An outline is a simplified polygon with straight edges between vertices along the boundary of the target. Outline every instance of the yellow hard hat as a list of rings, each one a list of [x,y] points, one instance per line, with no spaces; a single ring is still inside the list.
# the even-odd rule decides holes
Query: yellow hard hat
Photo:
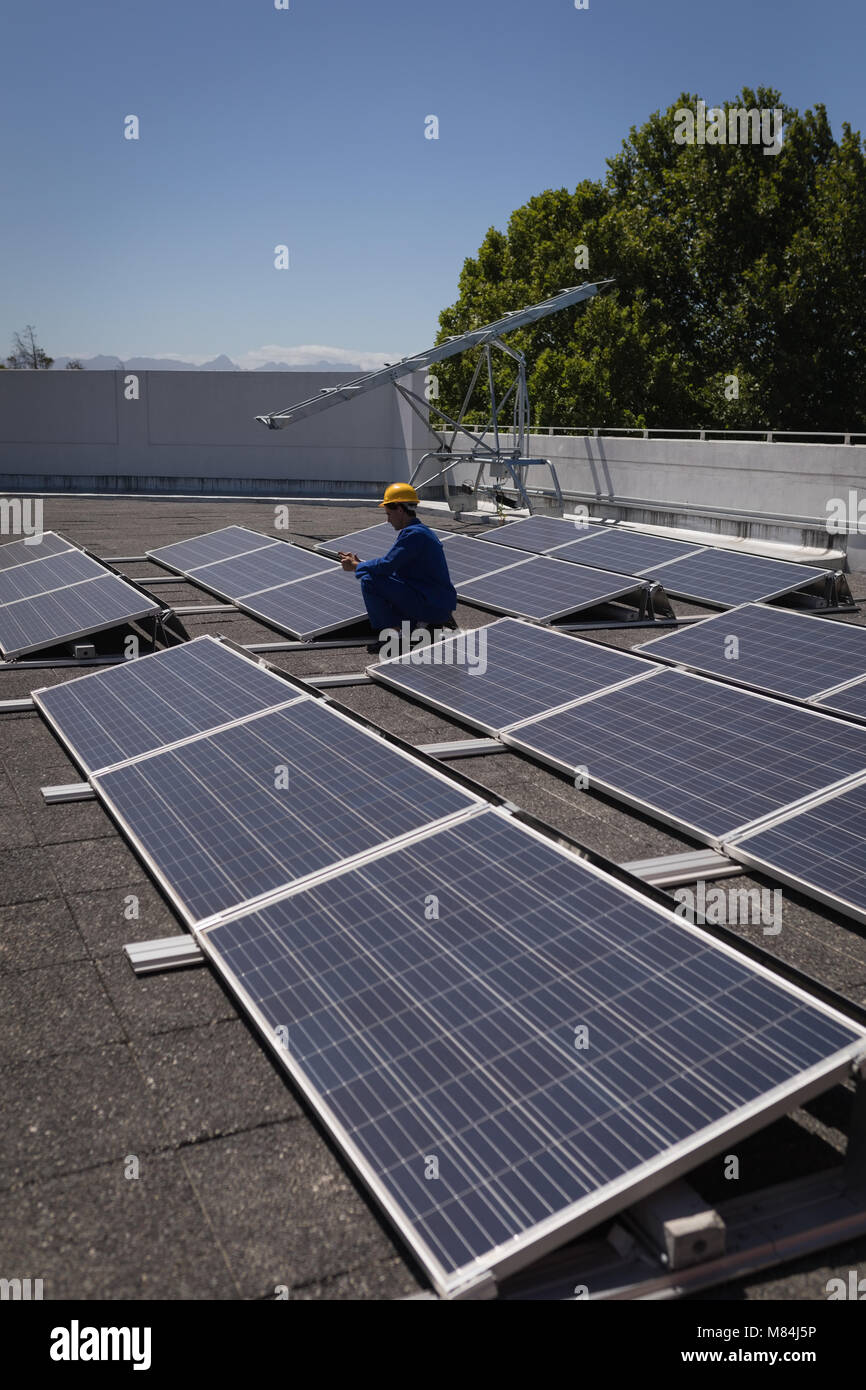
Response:
[[[419,499],[415,490],[409,483],[393,483],[386,488],[383,501],[378,505],[382,507],[392,504],[401,503],[418,505]]]

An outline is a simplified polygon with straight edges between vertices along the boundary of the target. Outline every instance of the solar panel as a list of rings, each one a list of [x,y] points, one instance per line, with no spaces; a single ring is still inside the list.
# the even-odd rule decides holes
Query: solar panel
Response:
[[[574,565],[567,565],[552,558],[534,555],[499,572],[458,586],[461,599],[507,614],[550,621],[632,592],[641,582],[605,571]]]
[[[653,572],[671,595],[719,606],[732,607],[751,602],[769,599],[818,582],[827,582],[830,571],[752,555],[718,549],[707,549],[656,567]]]
[[[342,551],[357,554],[362,561],[382,557],[390,550],[396,539],[396,533],[390,523],[386,522],[317,543],[316,549],[335,555]],[[441,541],[454,533],[431,528]]]
[[[829,712],[839,712],[866,721],[866,679],[846,685],[844,689],[842,689],[827,694],[820,699],[815,701],[816,706],[824,709]]]
[[[699,677],[665,669],[613,692],[592,697],[575,706],[505,731],[502,739],[572,774],[578,768],[588,769],[588,787],[612,792],[632,805],[705,840],[720,841],[746,825],[866,768],[866,729]]]
[[[638,894],[495,811],[489,811],[200,934],[203,946],[417,1255],[440,1293],[458,1293],[477,1276],[509,1274],[546,1249],[591,1227],[652,1189],[844,1075],[864,1045],[863,1029]]]
[[[569,544],[556,550],[554,558],[597,566],[629,575],[654,575],[659,566],[671,560],[700,552],[700,548],[691,543],[679,542],[649,534],[629,531],[613,527],[603,527],[592,534],[574,540]]]
[[[740,862],[760,869],[832,907],[866,923],[866,781],[807,806],[731,843],[730,852]]]
[[[457,716],[493,735],[507,725],[538,714],[651,669],[646,662],[621,651],[506,617],[472,632],[462,632],[438,644],[368,668],[372,676],[448,714]]]
[[[300,696],[296,687],[207,635],[170,649],[148,655],[113,668],[89,673],[60,685],[33,691],[33,700],[56,733],[88,774]]]
[[[532,552],[543,553],[587,535],[590,523],[579,519],[574,521],[542,516],[532,516],[495,529],[491,528],[483,537],[485,541]]]
[[[15,541],[0,545],[0,571],[46,557],[75,549],[64,538],[52,532],[45,532],[39,540],[35,538]]]
[[[302,697],[296,704],[153,753],[92,777],[91,781],[182,914],[190,923],[234,907],[440,819],[474,807],[479,800],[319,701]]]
[[[311,575],[330,571],[335,568],[335,562],[299,547],[283,542],[278,541],[241,556],[233,557],[187,571],[191,580],[223,596],[234,599]]]
[[[64,589],[0,606],[0,648],[7,657],[19,656],[43,647],[84,636],[159,612],[160,606],[114,575],[106,573],[105,577],[82,582]]]
[[[509,551],[495,550],[478,540],[463,536],[453,536],[444,543],[444,550],[452,582],[456,589],[477,578],[493,573],[516,563],[520,563],[526,557],[521,553],[517,554]]]
[[[201,536],[146,551],[149,557],[169,567],[185,572],[190,569],[242,554],[274,543],[274,539],[243,527],[230,526]]]
[[[0,605],[54,591],[78,582],[105,575],[105,568],[80,550],[72,549],[37,561],[12,566],[0,572]]]
[[[247,612],[298,638],[308,639],[366,619],[366,610],[357,576],[338,568],[246,597],[239,605]]]
[[[637,650],[651,657],[721,676],[734,682],[805,700],[859,675],[866,675],[866,628],[761,605],[747,605],[642,644]]]

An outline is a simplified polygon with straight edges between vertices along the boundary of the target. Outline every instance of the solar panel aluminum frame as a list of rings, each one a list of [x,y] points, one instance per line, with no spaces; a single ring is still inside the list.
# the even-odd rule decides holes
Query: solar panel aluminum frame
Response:
[[[843,789],[862,775],[858,770],[793,802],[733,828],[719,835],[713,835],[685,819],[665,811],[654,803],[643,799],[593,775],[590,769],[585,790],[597,790],[650,818],[673,828],[721,853],[728,854],[725,846],[730,845],[734,837],[764,826],[766,822],[787,812],[791,806],[801,807],[803,803]],[[582,764],[569,764],[520,742],[519,733],[522,728],[569,709],[584,705],[661,674],[660,668],[626,680],[599,692],[594,692],[532,718],[520,721],[500,731],[499,736],[504,743],[571,778]],[[775,698],[745,689],[741,693],[773,705],[778,703]],[[722,683],[688,671],[690,679],[718,686]],[[832,715],[809,708],[806,712],[815,714],[836,724],[841,722]]]
[[[194,933],[205,923],[215,925],[225,919],[260,909],[277,897],[283,896],[289,888],[308,886],[329,875],[336,867],[351,868],[367,859],[372,851],[368,849],[340,860],[324,869],[317,869],[296,880],[287,880],[285,884],[205,918],[193,917],[151,855],[101,785],[101,777],[120,767],[129,767],[210,737],[227,729],[252,724],[257,720],[305,702],[326,706],[333,717],[382,744],[395,754],[416,765],[422,765],[411,752],[387,740],[319,697],[299,692],[281,705],[229,721],[224,724],[145,753],[90,775],[88,780],[97,797],[149,873],[157,883],[182,922]],[[467,799],[467,806],[428,824],[423,830],[442,828],[464,818],[468,812],[486,808],[485,799],[460,785],[460,789]],[[389,848],[398,848],[418,833],[417,829],[373,847],[376,852]],[[444,770],[425,764],[424,768],[430,776],[453,787],[457,784]]]
[[[272,1052],[427,1273],[438,1294],[446,1299],[470,1298],[493,1292],[490,1282],[502,1280],[665,1185],[731,1143],[749,1135],[848,1077],[853,1066],[866,1052],[866,1035],[771,1091],[679,1143],[625,1175],[530,1228],[517,1238],[449,1275],[420,1236],[407,1213],[395,1201],[304,1070],[280,1042],[258,1006],[209,940],[209,930],[223,922],[202,925],[194,934],[205,955],[242,1005]],[[695,937],[747,965],[753,972],[850,1029],[859,1027],[852,1020],[695,925],[642,895],[638,889],[624,883],[523,823],[522,831]],[[420,846],[441,827],[429,827],[410,838]],[[333,879],[355,866],[342,865],[319,877]],[[385,859],[401,845],[384,847],[370,858]],[[495,808],[488,813],[512,820],[508,812]],[[303,890],[294,886],[291,895]]]
[[[514,569],[523,564],[530,563],[535,559],[556,559],[551,555],[526,555],[525,559],[498,568],[467,582],[466,586],[455,585],[459,597],[469,605],[515,617],[539,624],[547,624],[560,621],[576,613],[617,601],[629,595],[644,595],[644,604],[639,601],[635,604],[641,612],[649,602],[652,587],[649,581],[635,579],[601,598],[596,597],[538,617],[521,611],[513,606],[504,606],[485,599],[484,601],[466,594],[466,588],[471,583],[490,578],[506,569]],[[611,572],[612,579],[621,580],[627,577]],[[575,569],[588,568],[561,561]]]
[[[866,774],[861,774],[782,809],[779,813],[744,827],[725,841],[726,853],[747,867],[756,869],[834,910],[866,926],[866,910],[840,896],[776,866],[756,853],[749,851],[749,840],[760,833],[793,819],[815,807],[833,802],[837,797],[866,783]]]
[[[849,679],[808,698],[807,704],[811,707],[816,707],[826,713],[830,713],[839,718],[844,718],[861,723],[866,722],[866,714],[861,714],[835,706],[829,703],[834,696],[841,695],[858,686],[866,686],[866,674]]]
[[[694,665],[681,657],[663,655],[663,644],[686,630],[697,631],[707,623],[734,616],[743,609],[763,607],[760,602],[750,601],[692,624],[688,629],[680,628],[636,645],[632,650],[640,653],[647,659],[657,661],[669,667],[695,674],[743,689],[764,694],[806,708],[812,708],[828,695],[840,692],[855,684],[866,680],[866,674],[852,678],[807,697],[798,696],[772,687]],[[790,616],[796,620],[805,619],[821,624],[824,630],[828,630],[828,620],[811,613],[778,607],[773,610]],[[844,711],[833,712],[839,717],[844,717]],[[859,716],[850,714],[847,718],[859,720]],[[649,650],[658,643],[659,650]]]
[[[556,706],[552,706],[526,720],[517,721],[509,725],[493,725],[469,715],[444,701],[437,700],[410,689],[393,678],[387,669],[405,664],[400,657],[393,657],[384,662],[374,663],[366,668],[366,674],[402,695],[468,726],[481,731],[493,737],[498,737],[502,731],[558,711],[577,702],[570,700]],[[600,693],[605,693],[652,673],[653,669],[647,662],[647,671],[637,671],[634,676],[613,682]],[[450,641],[459,641],[461,634],[450,634],[443,641],[432,644],[426,650],[445,645]],[[568,633],[550,627],[550,632],[563,641],[576,642]],[[541,626],[522,618],[511,619],[533,628]],[[500,618],[489,624],[490,629],[509,619]]]

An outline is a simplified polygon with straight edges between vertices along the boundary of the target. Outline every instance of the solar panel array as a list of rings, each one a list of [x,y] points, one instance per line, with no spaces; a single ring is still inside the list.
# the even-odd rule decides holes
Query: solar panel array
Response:
[[[14,541],[0,547],[0,650],[7,659],[17,657],[158,613],[161,605],[109,571],[106,567],[53,532],[47,532],[38,542]]]
[[[564,564],[551,557],[534,555],[505,568],[456,586],[462,599],[501,612],[548,622],[564,618],[573,613],[616,600],[632,593],[642,582],[602,570]],[[450,545],[445,552],[450,555]]]
[[[831,602],[846,601],[847,595],[834,592],[835,577],[830,571],[718,548],[702,546],[612,526],[589,527],[554,518],[529,517],[484,536],[485,541],[553,556],[559,560],[585,565],[592,564],[621,573],[658,579],[669,595],[715,606],[730,607],[773,598],[804,588],[815,588]]]
[[[853,679],[866,676],[866,628],[802,614],[785,609],[749,604],[640,645],[636,650],[652,658],[683,665],[700,672],[716,675],[737,683],[804,700],[813,699]]]
[[[654,669],[651,664],[624,652],[510,618],[500,619],[484,627],[450,636],[442,642],[367,668],[373,677],[448,714],[454,715],[493,735],[506,726]]]
[[[505,730],[503,740],[569,773],[586,768],[589,787],[612,793],[632,805],[713,844],[731,837],[739,828],[866,769],[866,730],[815,712],[715,683],[702,677],[665,669],[614,691],[591,696],[567,708]]]
[[[634,892],[497,812],[488,810],[256,910],[202,931],[202,944],[417,1254],[441,1293],[453,1292],[482,1272],[507,1273],[530,1261],[539,1237],[566,1239],[630,1203],[636,1181],[649,1190],[670,1180],[673,1164],[687,1165],[756,1125],[774,1102],[792,1105],[818,1074],[829,1084],[865,1045],[862,1030]]]
[[[343,571],[333,560],[282,540],[275,540],[246,528],[233,526],[203,536],[146,552],[149,557],[188,576],[192,581],[235,603],[240,609],[298,638],[309,639],[365,620],[366,610],[356,576]]]

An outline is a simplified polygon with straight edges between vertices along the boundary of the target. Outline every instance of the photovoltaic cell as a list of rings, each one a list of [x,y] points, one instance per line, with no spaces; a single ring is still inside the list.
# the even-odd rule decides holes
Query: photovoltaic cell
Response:
[[[555,552],[555,558],[583,564],[596,565],[609,570],[632,575],[654,575],[659,566],[671,560],[698,552],[700,548],[691,543],[679,542],[650,534],[629,531],[613,527],[603,527],[594,533],[575,540]]]
[[[653,669],[650,664],[626,653],[529,624],[506,618],[396,659],[369,667],[372,676],[449,714],[455,714],[490,734],[508,725]]]
[[[463,585],[473,580],[500,570],[515,563],[519,563],[526,557],[521,553],[493,549],[479,540],[462,536],[455,536],[444,542],[444,551],[452,583],[458,590]]]
[[[240,526],[231,526],[187,540],[145,551],[149,557],[172,568],[185,572],[220,560],[240,555],[273,543],[273,538]]]
[[[866,628],[761,605],[748,605],[642,644],[638,649],[647,656],[688,666],[743,684],[802,699],[806,699],[861,674],[866,676]]]
[[[187,571],[191,580],[231,599],[238,599],[252,593],[311,575],[335,570],[335,562],[288,543],[278,541],[245,555],[234,557]]]
[[[79,550],[72,549],[33,563],[16,565],[0,572],[0,605],[51,592],[88,579],[104,576],[107,572],[103,566]]]
[[[541,516],[532,516],[503,526],[489,529],[483,536],[484,541],[533,552],[543,553],[588,535],[588,523]]]
[[[672,596],[731,607],[773,597],[827,579],[829,571],[752,555],[717,549],[708,549],[655,568],[653,574]]]
[[[361,561],[383,557],[390,550],[396,539],[397,534],[391,524],[386,522],[378,525],[366,528],[320,542],[316,547],[317,550],[336,555],[340,552],[355,553]],[[452,533],[432,528],[441,541]]]
[[[498,611],[539,620],[552,620],[631,592],[642,582],[593,568],[567,564],[541,555],[534,555],[498,573],[457,586],[462,599]]]
[[[478,800],[315,700],[303,699],[298,703],[92,776],[92,782],[189,921],[196,921],[245,902],[444,817],[474,806]]]
[[[451,1292],[479,1272],[528,1263],[538,1236],[560,1231],[562,1241],[631,1203],[634,1183],[663,1186],[674,1158],[716,1151],[757,1124],[773,1102],[794,1098],[815,1075],[841,1075],[864,1043],[862,1030],[645,899],[493,811],[487,812],[201,934],[219,968],[277,1051],[416,1251],[440,1291]],[[435,922],[424,911],[432,893],[439,905]],[[589,1045],[578,1051],[576,1029],[586,1027]]]
[[[866,721],[866,680],[863,680],[816,701],[816,707],[825,709],[829,713],[840,712]]]
[[[0,647],[7,656],[16,656],[75,637],[97,632],[159,611],[160,606],[115,576],[106,573],[105,577],[82,582],[64,589],[15,602],[0,608]]]
[[[19,540],[0,545],[0,571],[36,560],[75,549],[68,541],[52,532],[45,532],[40,540]]]
[[[298,638],[309,638],[366,619],[366,610],[357,576],[338,568],[253,595],[243,600],[242,605],[247,612]]]
[[[505,732],[503,739],[569,772],[586,767],[589,787],[609,790],[634,804],[705,839],[720,841],[748,823],[866,769],[866,730],[764,697],[673,670],[661,670],[642,681]]]
[[[283,703],[299,696],[297,688],[210,637],[202,637],[168,650],[144,656],[120,666],[87,674],[66,683],[32,692],[36,704],[88,774],[237,719]]]
[[[745,864],[755,866],[835,908],[866,922],[866,783],[862,782],[851,789],[836,794],[732,843],[730,849],[731,855]]]

